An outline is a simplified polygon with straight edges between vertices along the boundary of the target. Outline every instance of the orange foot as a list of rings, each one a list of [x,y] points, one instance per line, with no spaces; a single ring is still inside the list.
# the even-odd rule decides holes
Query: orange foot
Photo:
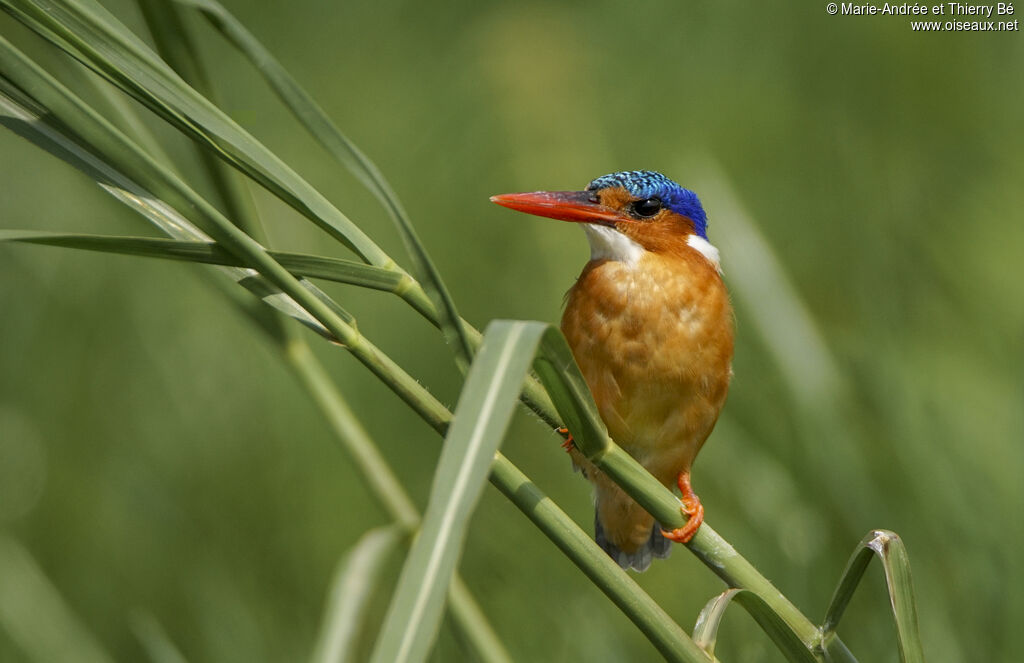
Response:
[[[575,447],[575,443],[573,437],[567,428],[561,427],[555,430],[566,438],[561,446],[566,452],[570,452]]]
[[[699,498],[694,492],[690,483],[689,470],[678,475],[678,485],[681,492],[681,512],[689,518],[683,527],[668,531],[662,530],[663,537],[684,544],[690,541],[704,520],[704,510]]]

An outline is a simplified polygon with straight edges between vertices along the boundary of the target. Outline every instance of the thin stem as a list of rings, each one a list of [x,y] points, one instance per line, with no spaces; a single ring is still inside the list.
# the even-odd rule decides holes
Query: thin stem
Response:
[[[342,343],[355,357],[375,374],[436,431],[443,436],[446,432],[452,417],[449,410],[416,380],[390,358],[350,326],[346,331],[348,338],[343,338]],[[314,314],[317,319],[323,321],[319,314]],[[332,332],[336,331],[330,326],[326,325]]]
[[[366,430],[360,423],[355,414],[341,395],[307,342],[302,338],[294,336],[287,340],[283,350],[287,363],[326,419],[332,431],[345,450],[354,460],[369,488],[391,518],[408,531],[414,531],[420,520],[420,514]]]
[[[460,574],[456,571],[448,591],[448,606],[455,620],[460,626],[462,631],[470,637],[473,647],[483,661],[497,663],[511,663],[511,657],[492,627],[486,615],[469,590]]]

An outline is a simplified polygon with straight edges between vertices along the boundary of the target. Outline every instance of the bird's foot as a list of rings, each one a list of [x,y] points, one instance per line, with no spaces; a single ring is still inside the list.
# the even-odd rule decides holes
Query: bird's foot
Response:
[[[689,518],[684,526],[670,531],[662,530],[663,537],[676,542],[685,544],[690,541],[704,520],[704,510],[699,498],[694,492],[691,486],[689,472],[680,473],[677,483],[681,492],[681,512]]]
[[[561,427],[556,429],[556,432],[566,438],[561,445],[566,452],[570,452],[576,446],[572,435],[566,427]]]

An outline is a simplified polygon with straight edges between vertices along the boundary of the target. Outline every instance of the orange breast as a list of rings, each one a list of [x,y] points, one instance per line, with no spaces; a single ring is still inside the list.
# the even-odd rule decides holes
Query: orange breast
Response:
[[[694,250],[679,254],[646,253],[634,264],[606,260],[590,261],[570,292],[561,327],[566,336],[613,439],[666,485],[674,481],[679,472],[687,470],[713,427],[727,395],[733,351],[732,313],[726,289],[715,267]]]

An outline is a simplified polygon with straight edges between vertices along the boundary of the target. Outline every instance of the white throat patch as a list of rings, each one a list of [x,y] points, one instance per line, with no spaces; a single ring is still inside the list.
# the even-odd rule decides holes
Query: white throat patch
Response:
[[[687,238],[687,245],[695,249],[711,262],[719,272],[721,272],[720,257],[718,249],[705,239],[695,234],[690,234]]]
[[[590,244],[591,250],[591,260],[608,260],[621,262],[631,265],[636,264],[646,251],[641,245],[612,227],[592,224],[583,224],[582,227]]]

